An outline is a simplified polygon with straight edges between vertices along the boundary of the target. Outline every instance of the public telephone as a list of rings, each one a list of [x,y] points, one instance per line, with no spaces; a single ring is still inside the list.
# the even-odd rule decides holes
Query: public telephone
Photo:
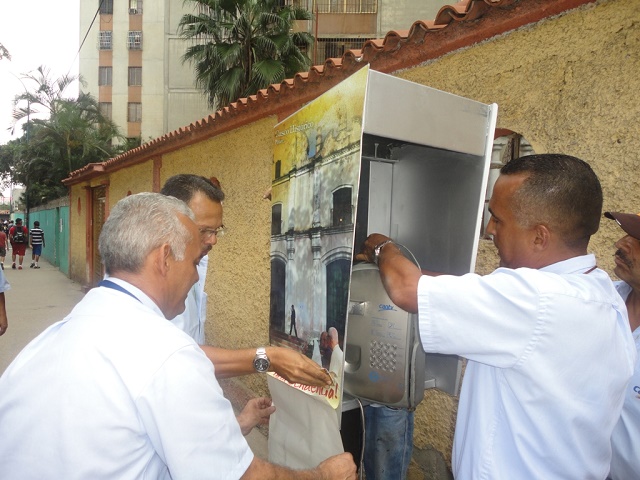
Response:
[[[392,302],[382,285],[378,268],[369,262],[353,266],[352,272],[349,307],[348,314],[348,339],[346,344],[344,377],[346,393],[359,398],[395,407],[415,408],[424,397],[425,354],[420,341],[416,315],[403,311]]]
[[[424,352],[419,334],[418,315],[409,313],[401,309],[392,302],[382,284],[378,267],[368,262],[354,265],[352,271],[348,317],[348,332],[345,351],[344,388],[346,394],[369,401],[394,407],[413,409],[423,400],[425,389],[437,388],[451,395],[458,395],[461,379],[462,361],[458,356]]]

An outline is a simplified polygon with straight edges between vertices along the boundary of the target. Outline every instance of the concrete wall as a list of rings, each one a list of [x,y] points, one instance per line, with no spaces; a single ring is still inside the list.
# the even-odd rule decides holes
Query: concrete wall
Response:
[[[30,211],[28,229],[32,229],[35,221],[40,221],[40,228],[44,231],[45,245],[42,250],[42,257],[53,265],[58,267],[60,271],[67,275],[69,274],[69,198],[63,198],[54,201]]]

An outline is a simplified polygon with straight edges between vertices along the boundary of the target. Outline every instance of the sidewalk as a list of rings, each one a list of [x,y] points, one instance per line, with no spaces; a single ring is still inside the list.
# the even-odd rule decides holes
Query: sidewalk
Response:
[[[34,338],[50,325],[64,318],[84,296],[81,285],[71,280],[49,263],[40,259],[40,269],[29,269],[31,254],[27,249],[22,270],[12,270],[10,251],[5,259],[5,275],[12,289],[5,293],[5,297],[8,320],[8,328],[6,333],[0,337],[0,376],[19,352]],[[255,428],[246,439],[257,457],[266,459],[268,454],[267,438]]]
[[[40,269],[30,269],[31,253],[28,249],[23,264],[23,270],[12,270],[10,251],[5,259],[5,268],[4,273],[11,286],[11,290],[5,293],[5,298],[8,321],[8,328],[6,333],[0,337],[0,375],[20,351],[34,338],[50,325],[64,318],[71,310],[84,296],[81,285],[72,281],[51,264],[41,259],[39,263]]]

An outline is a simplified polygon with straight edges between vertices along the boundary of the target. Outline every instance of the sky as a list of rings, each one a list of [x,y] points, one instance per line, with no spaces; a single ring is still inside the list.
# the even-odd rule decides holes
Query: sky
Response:
[[[9,50],[12,60],[0,59],[0,145],[19,137],[23,131],[19,127],[15,129],[15,135],[11,135],[13,98],[32,85],[29,81],[20,82],[18,78],[42,65],[50,69],[52,79],[68,73],[78,75],[78,53],[80,39],[79,26],[79,0],[23,0],[15,1],[1,0],[0,5],[0,43]],[[77,95],[77,88],[71,87],[68,92],[72,97]]]

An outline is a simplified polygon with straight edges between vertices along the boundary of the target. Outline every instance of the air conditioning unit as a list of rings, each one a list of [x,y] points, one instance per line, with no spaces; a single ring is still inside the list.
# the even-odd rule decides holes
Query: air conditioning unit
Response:
[[[129,14],[132,15],[138,14],[138,9],[136,8],[130,8],[129,10]]]

